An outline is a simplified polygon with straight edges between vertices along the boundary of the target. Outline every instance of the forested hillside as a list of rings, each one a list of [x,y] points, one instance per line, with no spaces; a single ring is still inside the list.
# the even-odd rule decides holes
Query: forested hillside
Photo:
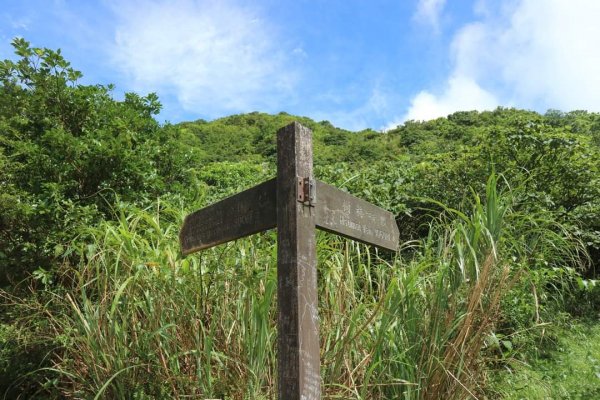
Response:
[[[273,398],[276,386],[276,235],[270,231],[183,258],[176,238],[185,214],[274,176],[277,130],[295,120],[313,130],[316,177],[395,213],[400,230],[401,250],[397,256],[323,232],[318,235],[319,302],[323,393],[325,398],[387,399],[414,398],[591,398],[600,395],[600,348],[576,349],[586,361],[559,358],[564,344],[599,339],[600,288],[596,285],[600,262],[600,114],[583,111],[539,113],[514,109],[458,112],[429,122],[409,121],[387,132],[352,132],[296,115],[252,113],[178,124],[160,123],[154,117],[162,107],[156,95],[128,94],[116,101],[111,86],[79,84],[80,75],[57,51],[31,47],[23,38],[14,40],[15,59],[0,62],[0,398],[25,398]],[[556,368],[561,363],[570,367],[567,374]]]

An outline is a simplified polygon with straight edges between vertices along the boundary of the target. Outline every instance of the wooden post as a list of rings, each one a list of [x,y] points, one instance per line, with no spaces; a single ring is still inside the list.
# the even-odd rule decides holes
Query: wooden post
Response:
[[[313,205],[298,201],[298,191],[306,178],[313,180],[312,134],[310,130],[295,122],[279,130],[277,136],[277,208],[278,248],[277,252],[278,296],[278,400],[313,400],[320,399],[320,362],[318,325],[315,222],[316,214]]]
[[[260,184],[186,216],[180,235],[181,249],[185,255],[277,226],[278,232],[277,265],[278,285],[278,400],[319,400],[321,391],[317,290],[316,251],[315,228],[339,234],[349,238],[395,251],[398,245],[399,233],[393,214],[325,183],[314,180],[313,169],[312,132],[295,121],[277,132],[277,178]]]

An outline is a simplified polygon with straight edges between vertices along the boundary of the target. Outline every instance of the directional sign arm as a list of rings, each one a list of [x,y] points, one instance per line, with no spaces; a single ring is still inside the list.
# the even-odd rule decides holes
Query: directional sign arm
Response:
[[[321,229],[369,244],[396,251],[399,243],[399,231],[393,214],[364,200],[360,199],[332,186],[317,180],[316,185],[316,203],[314,204],[316,213],[316,226]]]
[[[185,255],[223,243],[243,237],[265,230],[274,228],[277,222],[276,201],[276,179],[271,179],[247,190],[239,193],[188,215],[185,219],[179,236],[182,252]]]

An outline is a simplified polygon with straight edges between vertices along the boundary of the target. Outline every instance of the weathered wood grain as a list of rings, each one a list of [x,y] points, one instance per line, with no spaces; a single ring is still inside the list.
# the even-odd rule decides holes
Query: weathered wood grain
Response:
[[[321,229],[347,237],[365,243],[396,251],[399,243],[399,231],[393,214],[364,200],[360,199],[332,186],[316,180],[316,191],[317,201],[315,205],[316,215],[316,226]]]
[[[312,177],[313,172],[311,131],[296,122],[278,131],[277,138],[278,171],[277,180],[278,274],[278,400],[320,400],[320,361],[318,325],[315,220],[314,208],[297,201],[297,177]]]
[[[275,227],[277,215],[276,206],[276,179],[271,179],[247,190],[239,193],[188,215],[185,219],[179,235],[182,253],[186,255],[204,249]]]

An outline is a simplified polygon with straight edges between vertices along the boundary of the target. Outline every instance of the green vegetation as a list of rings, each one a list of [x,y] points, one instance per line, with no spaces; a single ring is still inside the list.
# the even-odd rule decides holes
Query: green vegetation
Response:
[[[497,395],[507,399],[594,399],[600,397],[600,328],[598,324],[580,323],[571,323],[568,327],[560,326],[553,328],[548,337],[540,337],[542,346],[538,355],[530,357],[529,363],[513,362],[511,366],[511,373],[502,375],[499,382],[495,385],[498,389]]]
[[[320,178],[396,213],[401,229],[401,251],[395,255],[325,233],[318,234],[319,302],[324,397],[329,399],[594,398],[600,393],[599,313],[600,291],[596,281],[600,257],[600,115],[581,111],[539,113],[503,108],[487,112],[460,112],[428,122],[410,121],[388,132],[350,132],[302,117],[253,113],[214,120],[161,125],[152,118],[161,107],[156,95],[127,94],[121,102],[112,98],[111,87],[79,85],[80,76],[58,52],[33,47],[19,38],[13,42],[18,60],[0,63],[0,398],[213,398],[234,399],[273,398],[276,385],[276,233],[268,231],[182,259],[177,236],[184,214],[274,176],[275,131],[296,119],[314,131],[316,175]]]

